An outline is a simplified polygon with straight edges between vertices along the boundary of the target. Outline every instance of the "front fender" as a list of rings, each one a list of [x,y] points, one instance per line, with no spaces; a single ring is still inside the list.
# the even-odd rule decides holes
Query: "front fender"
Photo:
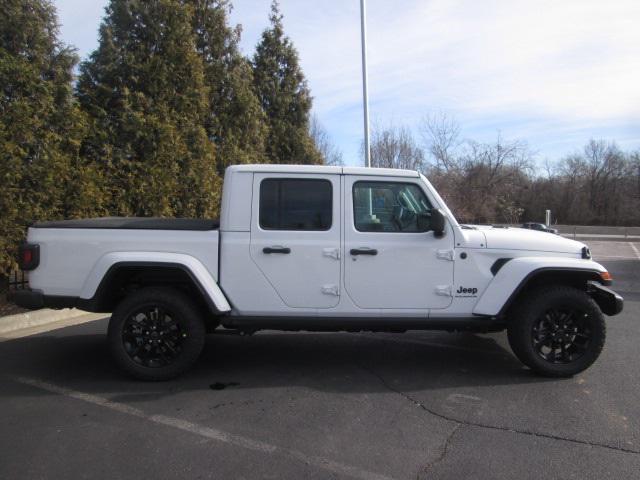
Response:
[[[189,273],[219,313],[225,313],[231,310],[230,304],[211,274],[199,260],[189,255],[169,252],[111,252],[101,257],[93,267],[84,284],[79,299],[88,300],[94,298],[98,288],[110,269],[116,265],[123,264],[135,264],[168,265],[179,266]]]
[[[504,307],[508,305],[510,300],[524,287],[529,280],[537,274],[544,272],[561,272],[592,273],[594,278],[599,278],[600,273],[607,272],[605,268],[595,261],[577,258],[551,257],[517,257],[506,262],[496,274],[485,290],[473,309],[473,314],[494,316],[502,312]]]

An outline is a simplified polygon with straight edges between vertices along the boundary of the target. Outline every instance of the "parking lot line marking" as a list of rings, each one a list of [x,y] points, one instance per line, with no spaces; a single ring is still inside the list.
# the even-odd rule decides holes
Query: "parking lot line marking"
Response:
[[[31,378],[9,376],[13,381],[53,393],[89,403],[121,413],[143,419],[157,424],[174,428],[207,438],[251,450],[269,454],[277,454],[294,459],[303,463],[329,471],[336,474],[364,480],[394,480],[387,476],[348,465],[325,458],[306,454],[302,452],[284,448],[194,423],[178,418],[161,415],[154,415],[148,414],[141,410],[119,402],[115,402],[100,396],[70,389],[48,382]]]
[[[628,242],[631,247],[633,250],[638,260],[640,260],[640,252],[634,244],[635,243],[629,242]]]

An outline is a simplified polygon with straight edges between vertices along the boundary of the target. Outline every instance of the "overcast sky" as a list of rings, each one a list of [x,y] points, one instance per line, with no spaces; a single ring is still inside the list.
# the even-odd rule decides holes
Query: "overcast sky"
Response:
[[[372,120],[382,124],[407,124],[416,130],[422,116],[443,111],[459,120],[464,137],[490,142],[500,131],[505,138],[524,140],[538,153],[538,160],[553,159],[580,149],[592,137],[614,140],[624,149],[640,149],[640,0],[633,0],[384,0],[367,0],[370,110]],[[285,30],[296,46],[313,95],[315,113],[343,153],[347,164],[361,164],[360,145],[363,139],[359,0],[281,0]],[[83,58],[97,46],[97,30],[106,0],[56,0],[63,41],[76,46]],[[269,0],[235,0],[231,22],[243,24],[242,52],[251,55],[263,29],[268,25]]]

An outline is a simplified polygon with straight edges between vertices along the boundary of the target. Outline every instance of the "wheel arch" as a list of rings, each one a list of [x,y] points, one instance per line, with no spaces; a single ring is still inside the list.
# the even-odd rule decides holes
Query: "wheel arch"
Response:
[[[199,306],[212,315],[219,315],[229,312],[231,308],[224,294],[214,279],[197,259],[184,255],[176,255],[172,258],[159,259],[153,260],[149,259],[118,257],[108,254],[98,262],[84,287],[78,302],[79,307],[90,311],[103,312],[111,312],[119,301],[132,291],[149,286],[166,286],[178,289],[188,294]]]
[[[517,304],[519,299],[525,296],[533,289],[547,285],[559,285],[570,286],[582,290],[587,290],[590,281],[603,282],[597,270],[563,268],[546,267],[532,271],[523,279],[509,296],[507,300],[498,312],[498,316],[502,316],[506,315],[510,308]]]
[[[515,259],[506,265],[499,271],[483,293],[473,310],[474,314],[497,316],[504,316],[515,303],[532,289],[540,286],[554,284],[572,286],[579,289],[588,290],[590,282],[607,283],[600,274],[606,271],[601,265],[590,261],[588,265],[580,264],[576,258],[576,264],[572,266],[572,261],[557,262],[565,265],[541,265],[539,260],[533,265],[526,265],[526,259]]]

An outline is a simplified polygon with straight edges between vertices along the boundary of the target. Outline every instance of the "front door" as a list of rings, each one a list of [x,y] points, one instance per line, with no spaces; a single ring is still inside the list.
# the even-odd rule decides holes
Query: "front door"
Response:
[[[357,306],[364,309],[444,309],[451,304],[450,288],[453,282],[453,233],[448,225],[444,237],[436,238],[430,229],[429,218],[432,203],[427,196],[420,180],[411,178],[380,178],[345,176],[344,192],[345,206],[345,291]]]
[[[285,305],[294,308],[331,308],[338,304],[340,296],[340,231],[341,227],[340,204],[340,176],[328,174],[256,174],[254,176],[250,254],[253,261],[269,282]]]

